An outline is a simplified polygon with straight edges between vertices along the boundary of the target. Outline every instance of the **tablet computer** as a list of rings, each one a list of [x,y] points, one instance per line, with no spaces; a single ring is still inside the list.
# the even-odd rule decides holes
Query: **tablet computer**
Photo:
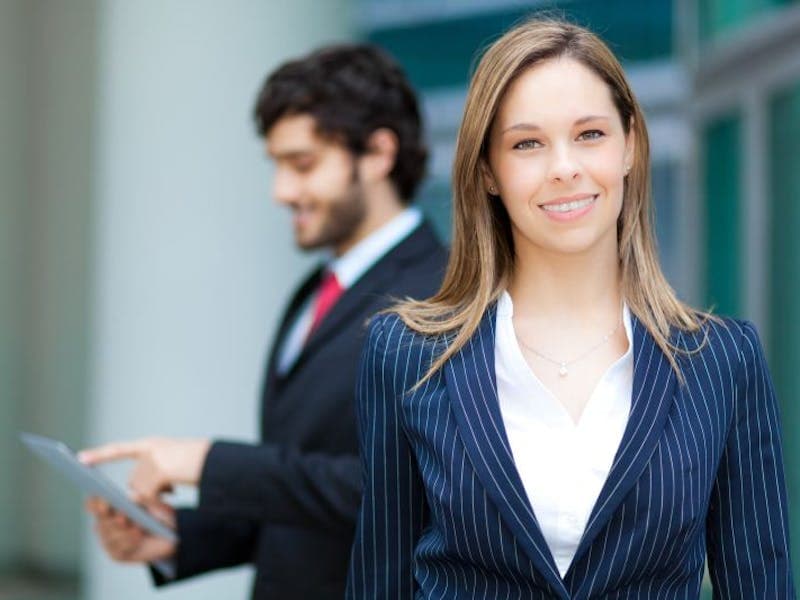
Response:
[[[73,451],[62,442],[30,433],[20,433],[20,439],[28,448],[57,471],[70,480],[87,495],[100,497],[107,501],[110,505],[149,532],[174,542],[179,541],[176,533],[171,529],[129,498],[125,491],[105,476],[96,468],[82,463]]]

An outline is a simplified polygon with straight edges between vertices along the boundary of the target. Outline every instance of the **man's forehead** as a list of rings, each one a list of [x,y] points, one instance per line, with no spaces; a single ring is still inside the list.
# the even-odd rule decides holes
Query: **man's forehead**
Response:
[[[294,153],[311,149],[319,142],[319,137],[316,131],[316,120],[311,116],[306,114],[285,115],[277,120],[267,132],[265,136],[265,142],[268,155],[280,155],[288,153]]]
[[[344,146],[339,140],[332,136],[323,135],[319,130],[316,119],[308,114],[294,114],[281,117],[265,134],[265,146],[267,154],[273,158],[286,158],[325,151],[326,148]]]

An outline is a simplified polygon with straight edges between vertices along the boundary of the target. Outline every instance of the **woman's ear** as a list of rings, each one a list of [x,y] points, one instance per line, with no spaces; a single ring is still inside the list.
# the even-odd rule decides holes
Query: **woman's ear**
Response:
[[[627,176],[632,167],[635,157],[636,146],[634,126],[635,122],[633,117],[631,117],[630,124],[626,138],[624,157],[624,172]]]
[[[495,179],[487,163],[484,159],[480,160],[479,167],[485,190],[488,194],[495,195],[499,195],[499,190],[495,181]]]
[[[396,134],[388,128],[379,128],[372,132],[366,142],[365,152],[358,158],[358,172],[360,180],[365,183],[371,183],[388,178],[395,166],[399,144]]]

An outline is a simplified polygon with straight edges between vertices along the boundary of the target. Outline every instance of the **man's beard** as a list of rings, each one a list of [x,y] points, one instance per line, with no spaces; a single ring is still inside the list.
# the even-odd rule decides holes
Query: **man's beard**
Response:
[[[308,250],[326,247],[336,247],[341,245],[353,236],[355,232],[364,220],[366,213],[366,205],[362,187],[359,181],[354,180],[342,197],[328,206],[326,217],[316,238],[301,246],[304,250]]]

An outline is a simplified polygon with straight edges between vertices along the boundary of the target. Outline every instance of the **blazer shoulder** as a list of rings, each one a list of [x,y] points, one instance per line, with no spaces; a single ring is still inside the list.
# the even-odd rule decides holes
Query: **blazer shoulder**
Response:
[[[749,370],[755,362],[765,364],[765,354],[759,333],[754,323],[748,320],[729,318],[724,319],[728,324],[728,329],[736,333],[737,343],[736,347],[738,351],[740,364],[745,370]]]
[[[748,344],[758,340],[760,346],[759,335],[755,325],[751,321],[727,316],[718,316],[714,319],[710,319],[706,325],[709,332],[709,338],[723,344],[732,346],[741,351]]]
[[[409,327],[397,313],[388,312],[376,316],[371,323],[369,336],[371,348],[367,349],[367,355],[375,367],[380,361],[380,371],[384,380],[391,381],[398,394],[414,396],[429,393],[432,384],[435,389],[443,373],[441,368],[426,384],[417,390],[418,383],[425,377],[436,360],[446,349],[448,343],[445,335],[427,335],[416,331]]]
[[[374,342],[379,341],[388,348],[398,351],[402,348],[421,347],[432,344],[435,339],[414,330],[406,324],[398,313],[389,310],[378,314],[370,319],[368,338]]]
[[[396,362],[408,364],[413,361],[420,365],[430,365],[433,361],[446,347],[445,336],[429,336],[414,330],[405,323],[399,314],[389,311],[378,314],[370,320],[367,340],[372,352],[378,352],[387,357],[392,357]]]
[[[712,354],[718,364],[722,359],[736,372],[749,354],[763,354],[761,342],[756,326],[751,321],[725,316],[715,316],[706,319],[698,330],[691,332],[680,332],[678,346],[685,351],[690,360],[697,356],[704,358]]]

